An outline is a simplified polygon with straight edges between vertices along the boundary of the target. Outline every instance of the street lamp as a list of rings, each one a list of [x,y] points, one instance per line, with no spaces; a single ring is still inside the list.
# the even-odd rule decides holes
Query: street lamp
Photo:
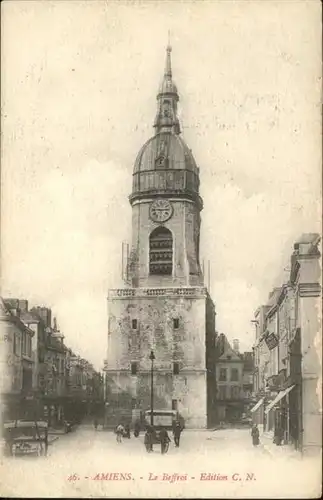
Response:
[[[154,423],[153,410],[153,371],[155,356],[153,351],[151,351],[149,358],[151,361],[151,405],[150,403],[151,410],[150,421],[152,428]]]

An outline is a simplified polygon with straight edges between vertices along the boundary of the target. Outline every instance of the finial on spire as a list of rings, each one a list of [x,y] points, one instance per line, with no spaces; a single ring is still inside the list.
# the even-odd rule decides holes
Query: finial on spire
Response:
[[[166,50],[166,59],[165,72],[164,76],[170,78],[172,77],[171,60],[171,54],[172,48],[170,42],[170,30],[168,30],[168,42]]]
[[[170,30],[168,33],[168,42],[166,50],[166,61],[164,75],[157,95],[158,103],[158,107],[157,114],[154,125],[158,134],[163,131],[172,132],[176,134],[180,134],[180,129],[177,114],[177,102],[179,99],[177,88],[172,79],[171,54],[172,49],[170,43]]]

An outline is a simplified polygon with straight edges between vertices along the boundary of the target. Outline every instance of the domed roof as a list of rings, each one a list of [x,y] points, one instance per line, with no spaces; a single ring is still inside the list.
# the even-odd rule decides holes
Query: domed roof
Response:
[[[198,175],[199,171],[191,151],[183,140],[179,135],[168,132],[162,132],[157,134],[146,142],[139,152],[134,165],[134,174],[139,172],[166,169],[190,170],[194,172]]]
[[[191,151],[180,135],[180,126],[177,114],[177,103],[179,99],[177,88],[172,79],[171,60],[171,47],[167,46],[164,76],[157,97],[157,113],[154,123],[155,135],[146,142],[139,152],[135,161],[133,174],[132,192],[128,199],[132,205],[140,200],[156,196],[179,197],[192,200],[202,211],[203,203],[199,193],[199,171]]]

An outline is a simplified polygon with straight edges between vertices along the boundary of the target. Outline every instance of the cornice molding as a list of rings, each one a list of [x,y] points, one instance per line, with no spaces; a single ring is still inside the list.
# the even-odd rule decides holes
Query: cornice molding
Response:
[[[298,286],[299,297],[319,297],[321,293],[321,287],[319,283],[300,283]]]

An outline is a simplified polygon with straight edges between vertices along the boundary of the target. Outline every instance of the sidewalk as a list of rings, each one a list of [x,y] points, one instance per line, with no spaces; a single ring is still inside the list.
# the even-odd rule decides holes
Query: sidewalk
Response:
[[[279,456],[287,458],[296,459],[300,459],[301,455],[292,445],[288,444],[284,444],[277,446],[273,441],[274,437],[272,432],[263,432],[260,436],[260,442],[263,447],[271,456],[275,457]]]

